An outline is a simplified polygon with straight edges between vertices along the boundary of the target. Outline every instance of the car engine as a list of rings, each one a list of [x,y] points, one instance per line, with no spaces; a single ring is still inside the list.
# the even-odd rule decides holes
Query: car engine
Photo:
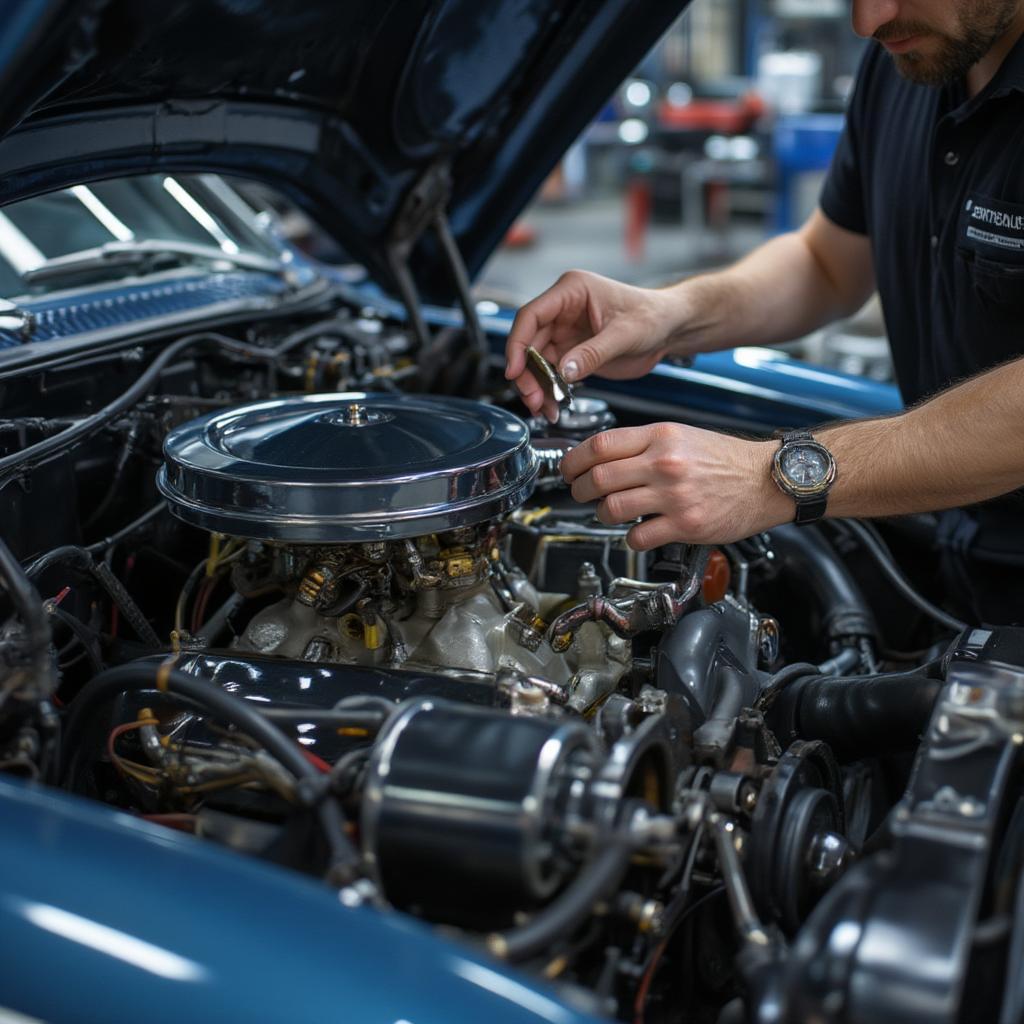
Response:
[[[407,913],[527,971],[590,1013],[627,1021],[919,1021],[1018,1020],[1024,991],[1006,963],[1024,944],[1019,879],[1024,858],[1024,819],[1019,798],[1024,738],[1024,632],[956,623],[911,587],[876,529],[860,522],[778,530],[724,547],[631,551],[624,526],[606,526],[560,484],[558,460],[582,436],[638,414],[586,398],[553,429],[523,422],[510,395],[454,361],[433,374],[399,322],[342,307],[286,325],[272,320],[224,335],[208,333],[103,349],[104,371],[68,357],[18,375],[0,437],[7,524],[0,562],[8,606],[0,642],[0,767],[324,880],[346,904]]]

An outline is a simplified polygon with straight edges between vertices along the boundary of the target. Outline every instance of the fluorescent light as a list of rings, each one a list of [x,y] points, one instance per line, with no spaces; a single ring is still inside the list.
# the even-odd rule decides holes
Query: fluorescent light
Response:
[[[239,252],[239,247],[222,229],[204,207],[179,183],[171,177],[165,177],[163,181],[163,187],[182,207],[198,223],[214,238],[221,249],[227,254],[234,255]]]
[[[0,211],[0,252],[19,275],[37,268],[46,262],[46,256]]]
[[[134,232],[111,211],[87,186],[73,186],[70,191],[117,240],[124,242],[132,241],[135,237]]]

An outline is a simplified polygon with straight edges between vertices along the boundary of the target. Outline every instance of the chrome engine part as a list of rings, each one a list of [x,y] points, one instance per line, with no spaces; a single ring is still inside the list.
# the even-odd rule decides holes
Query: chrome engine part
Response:
[[[563,688],[559,699],[568,701],[573,690],[585,707],[612,690],[632,660],[629,640],[598,623],[585,623],[568,642],[548,643],[545,631],[561,609],[598,596],[601,585],[591,565],[581,564],[573,593],[541,593],[505,557],[503,517],[528,498],[539,466],[524,423],[508,412],[464,400],[354,393],[269,402],[216,413],[182,426],[167,437],[160,486],[180,519],[248,541],[239,552],[232,579],[241,596],[281,589],[283,599],[255,614],[236,644],[238,650],[310,661],[429,670],[459,676],[538,676]]]
[[[165,463],[157,483],[177,516],[196,526],[234,536],[290,543],[336,544],[416,537],[485,521],[518,507],[531,493],[537,469],[526,426],[519,418],[494,406],[459,399],[355,392],[313,395],[259,403],[210,414],[170,432],[164,444]]]

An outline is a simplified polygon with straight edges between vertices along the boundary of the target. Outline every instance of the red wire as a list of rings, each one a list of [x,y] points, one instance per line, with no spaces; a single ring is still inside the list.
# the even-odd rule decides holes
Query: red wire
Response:
[[[154,724],[149,720],[145,721],[135,721],[121,724],[115,727],[108,736],[106,747],[108,756],[112,763],[120,770],[119,757],[116,753],[114,747],[117,738],[126,732],[134,730],[148,724]]]
[[[216,577],[212,577],[204,581],[201,587],[195,603],[194,608],[191,626],[191,631],[196,634],[202,626],[209,599],[217,582]]]
[[[323,773],[329,773],[332,766],[316,754],[303,747],[300,748],[307,760]]]

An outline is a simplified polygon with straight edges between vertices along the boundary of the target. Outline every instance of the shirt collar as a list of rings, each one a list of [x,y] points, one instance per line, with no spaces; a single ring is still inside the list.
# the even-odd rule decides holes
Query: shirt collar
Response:
[[[990,82],[973,99],[965,99],[964,83],[960,81],[950,87],[953,108],[950,115],[955,122],[962,123],[988,101],[1008,95],[1013,92],[1024,92],[1024,33],[1009,51]]]

